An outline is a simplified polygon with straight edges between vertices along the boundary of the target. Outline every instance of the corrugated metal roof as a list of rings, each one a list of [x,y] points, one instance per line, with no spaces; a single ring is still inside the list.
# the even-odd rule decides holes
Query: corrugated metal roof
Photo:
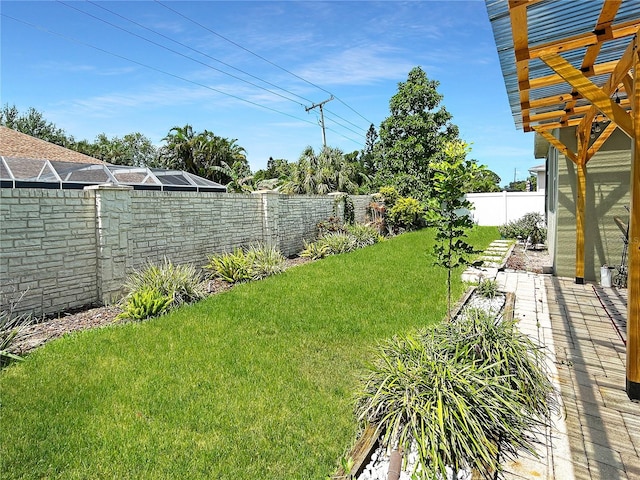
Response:
[[[577,69],[582,71],[595,85],[602,87],[608,80],[613,64],[619,60],[640,24],[640,0],[623,0],[611,19],[606,19],[611,3],[603,10],[605,0],[496,0],[484,0],[492,27],[509,102],[517,128],[526,130],[566,122],[570,118],[576,121],[582,114],[572,111],[556,118],[547,118],[549,112],[575,109],[588,104],[540,58],[545,54],[540,48],[548,47]],[[526,23],[515,32],[511,14],[514,9],[526,9]],[[626,92],[621,87],[618,96],[622,107],[628,105]],[[524,39],[527,48],[516,51],[514,37]],[[562,98],[562,101],[552,102],[556,98]],[[546,120],[536,120],[542,115]],[[569,45],[566,40],[574,40]]]

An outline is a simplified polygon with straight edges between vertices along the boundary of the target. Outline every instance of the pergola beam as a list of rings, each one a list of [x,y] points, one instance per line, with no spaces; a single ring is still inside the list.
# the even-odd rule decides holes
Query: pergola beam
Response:
[[[600,30],[594,29],[594,31],[581,34],[566,38],[560,41],[556,41],[518,51],[516,50],[516,58],[528,59],[539,58],[546,55],[553,54],[558,54],[567,51],[592,46],[604,41],[627,37],[635,34],[635,32],[640,26],[640,20],[633,20],[614,26],[609,26]],[[605,4],[604,9],[608,2],[604,2]]]
[[[618,104],[587,78],[567,61],[559,55],[555,54],[551,54],[540,57],[548,66],[565,79],[566,82],[587,99],[601,112],[611,120],[615,122],[622,130],[630,136],[633,136],[633,129],[632,120],[625,110],[621,108]]]

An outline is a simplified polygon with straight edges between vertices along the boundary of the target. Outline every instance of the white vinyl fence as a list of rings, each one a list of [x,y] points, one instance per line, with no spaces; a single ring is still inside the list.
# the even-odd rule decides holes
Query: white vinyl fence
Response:
[[[482,193],[474,193],[466,195],[466,199],[470,201],[475,207],[470,214],[476,224],[483,226],[498,226],[512,221],[517,220],[527,213],[536,212],[544,216],[545,212],[545,191],[531,192],[504,192]]]

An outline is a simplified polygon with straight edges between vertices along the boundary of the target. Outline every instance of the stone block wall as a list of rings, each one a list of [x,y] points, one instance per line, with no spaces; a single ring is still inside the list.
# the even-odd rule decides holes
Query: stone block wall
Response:
[[[19,311],[54,312],[77,307],[96,302],[98,298],[97,274],[95,197],[92,192],[74,190],[0,189],[0,285],[2,308],[26,291],[18,307]]]
[[[206,265],[208,254],[229,252],[238,247],[260,242],[275,245],[285,256],[293,256],[303,248],[304,242],[315,239],[317,223],[334,215],[334,197],[328,196],[280,195],[276,193],[235,194],[213,193],[140,191],[127,187],[97,186],[84,190],[1,189],[0,210],[0,291],[4,293],[0,308],[6,309],[11,296],[26,292],[18,311],[32,312],[38,315],[59,312],[92,304],[108,304],[118,301],[124,293],[122,286],[128,273],[149,263],[160,263],[166,258],[177,264],[191,263],[199,267]],[[356,218],[364,222],[370,196],[355,196]]]

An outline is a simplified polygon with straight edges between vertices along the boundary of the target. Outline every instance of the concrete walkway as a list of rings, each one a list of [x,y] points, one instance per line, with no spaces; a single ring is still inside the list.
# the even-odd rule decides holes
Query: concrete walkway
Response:
[[[503,290],[516,293],[515,315],[522,329],[545,345],[549,352],[548,365],[554,382],[560,393],[560,415],[553,415],[553,427],[540,437],[539,459],[524,455],[505,467],[507,479],[545,479],[582,480],[619,479],[640,480],[640,404],[631,402],[625,394],[625,352],[624,337],[621,332],[626,312],[625,290],[605,289],[591,285],[576,285],[573,280],[522,272],[498,272],[496,278]]]

